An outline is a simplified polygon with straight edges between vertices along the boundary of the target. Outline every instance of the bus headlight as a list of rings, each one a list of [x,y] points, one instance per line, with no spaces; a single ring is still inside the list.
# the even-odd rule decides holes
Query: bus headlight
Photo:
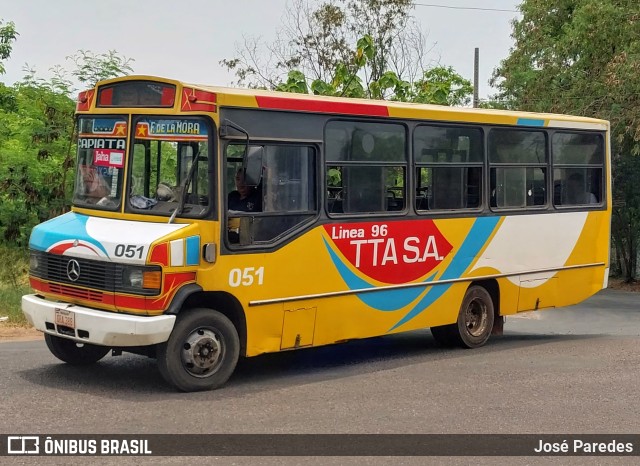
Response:
[[[39,268],[40,264],[39,260],[38,253],[32,252],[30,254],[29,268],[30,272],[37,272]]]
[[[123,291],[126,291],[143,294],[158,294],[161,288],[161,283],[162,273],[160,267],[146,267],[124,266],[122,270],[122,285]]]
[[[124,286],[134,288],[142,288],[143,278],[143,270],[136,268],[130,268],[124,270],[123,275],[123,282]]]
[[[43,278],[47,278],[47,259],[45,253],[38,251],[30,250],[29,259],[29,274],[33,276]]]

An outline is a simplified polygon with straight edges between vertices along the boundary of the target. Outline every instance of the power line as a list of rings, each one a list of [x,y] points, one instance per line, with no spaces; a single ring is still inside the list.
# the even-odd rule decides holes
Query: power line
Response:
[[[430,4],[418,3],[414,3],[414,5],[419,6],[438,8],[450,9],[465,10],[478,10],[483,11],[502,12],[519,13],[518,10],[505,9],[493,8],[471,7],[453,6],[448,5]]]

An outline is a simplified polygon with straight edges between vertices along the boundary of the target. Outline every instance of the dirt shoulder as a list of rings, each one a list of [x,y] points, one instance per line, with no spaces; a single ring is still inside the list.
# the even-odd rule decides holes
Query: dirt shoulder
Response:
[[[623,281],[623,280],[615,278],[611,278],[608,283],[608,288],[616,290],[634,292],[640,292],[640,281],[637,280],[633,282],[629,283]]]
[[[7,324],[0,323],[0,343],[10,341],[30,341],[43,339],[43,333],[32,328],[28,327],[11,326]]]

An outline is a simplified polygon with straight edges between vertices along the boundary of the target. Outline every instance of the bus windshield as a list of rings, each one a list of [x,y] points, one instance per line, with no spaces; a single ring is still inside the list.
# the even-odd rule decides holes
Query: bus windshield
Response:
[[[180,216],[199,217],[208,212],[210,187],[208,174],[209,152],[209,127],[205,120],[200,118],[190,118],[138,117],[133,119],[131,141],[127,146],[128,117],[121,116],[109,117],[80,117],[79,122],[77,173],[73,202],[76,206],[109,210],[118,210],[125,201],[125,211],[158,215],[172,215],[177,208]],[[123,173],[126,164],[130,165],[125,196]]]
[[[120,206],[122,194],[123,173],[126,149],[127,123],[126,117],[117,116],[113,117],[80,118],[78,124],[78,152],[76,172],[76,180],[73,200],[74,204],[83,207],[98,207],[103,209],[114,210]]]
[[[210,187],[208,174],[209,152],[209,128],[205,120],[200,118],[183,118],[139,117],[135,122],[129,180],[130,186],[126,210],[135,212],[156,215],[171,215],[178,208],[178,215],[189,217],[199,217],[208,212]]]

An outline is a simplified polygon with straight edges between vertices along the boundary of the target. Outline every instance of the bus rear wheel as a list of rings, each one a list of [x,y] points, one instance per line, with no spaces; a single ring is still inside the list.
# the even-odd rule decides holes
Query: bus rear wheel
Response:
[[[443,346],[459,346],[465,348],[476,348],[484,345],[490,337],[494,321],[494,305],[491,296],[486,289],[480,286],[470,286],[464,297],[458,316],[457,322],[453,324],[431,328],[434,339]]]
[[[96,345],[76,343],[75,341],[45,333],[45,341],[48,348],[53,355],[62,361],[72,365],[87,365],[95,363],[104,357],[110,350],[110,348]]]
[[[239,357],[240,344],[237,330],[231,321],[221,313],[210,309],[194,308],[180,313],[168,341],[158,346],[157,357],[158,366],[161,374],[166,381],[182,391],[188,392],[214,389],[223,385],[233,373]]]

